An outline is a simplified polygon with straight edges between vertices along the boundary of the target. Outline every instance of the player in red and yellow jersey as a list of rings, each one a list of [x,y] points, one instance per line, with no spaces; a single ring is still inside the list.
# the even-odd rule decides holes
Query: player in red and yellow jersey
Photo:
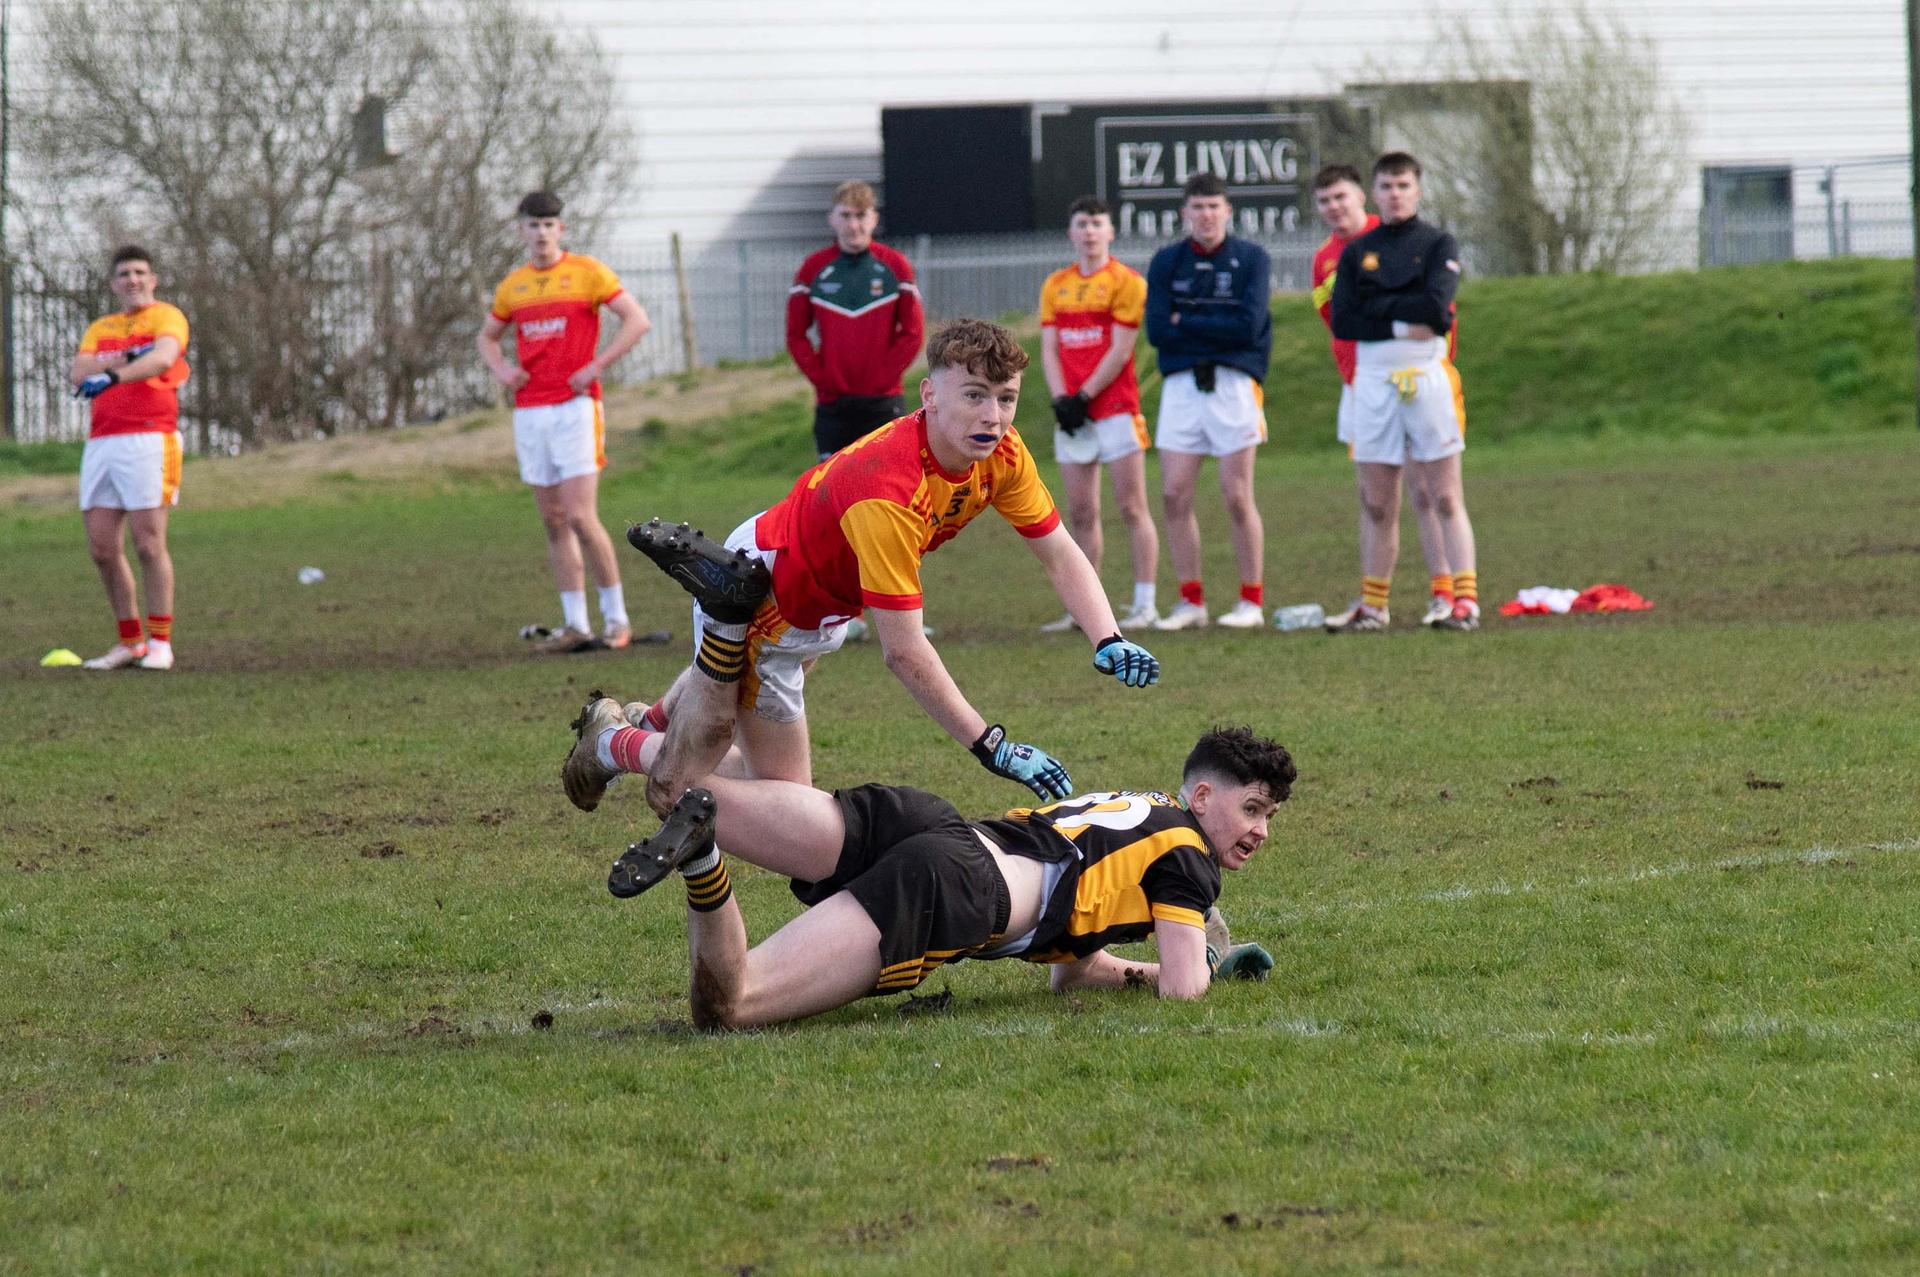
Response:
[[[1133,352],[1145,311],[1145,278],[1109,255],[1115,232],[1106,204],[1089,195],[1070,205],[1068,235],[1077,255],[1075,263],[1051,274],[1045,282],[1040,297],[1041,359],[1056,419],[1055,454],[1065,489],[1071,533],[1098,572],[1104,552],[1100,518],[1099,469],[1104,463],[1129,532],[1134,588],[1132,606],[1120,625],[1139,629],[1158,620],[1155,590],[1160,542],[1145,497],[1145,451],[1149,441],[1141,411]],[[1067,632],[1075,624],[1070,616],[1041,626],[1042,632]]]
[[[177,502],[181,467],[178,390],[190,373],[184,357],[189,338],[188,321],[179,309],[154,297],[158,281],[149,252],[133,244],[116,250],[111,263],[111,287],[124,308],[89,325],[69,372],[77,395],[91,400],[91,426],[83,454],[79,501],[91,556],[99,572],[118,624],[118,640],[108,652],[83,663],[87,669],[110,670],[133,666],[155,670],[171,669],[174,571],[167,543],[168,510]],[[136,584],[123,547],[128,527],[141,563],[147,603],[146,630],[142,632]]]
[[[514,391],[514,435],[523,481],[531,486],[546,532],[549,563],[562,603],[563,622],[537,649],[549,654],[628,645],[633,639],[613,545],[597,513],[597,475],[606,462],[600,376],[649,330],[649,320],[637,300],[624,290],[615,274],[596,259],[563,251],[563,205],[557,196],[545,191],[528,194],[518,206],[519,230],[530,260],[501,281],[477,341],[480,353],[499,383]],[[604,629],[597,639],[591,632],[585,594],[585,574],[590,569],[597,585]],[[604,305],[621,321],[606,349],[599,350],[600,310]],[[500,340],[509,327],[514,328],[517,365],[505,357]]]
[[[1158,662],[1121,636],[1096,574],[1065,528],[1012,421],[1026,356],[1007,329],[970,318],[946,325],[929,341],[921,411],[885,425],[805,472],[782,502],[739,525],[724,547],[653,522],[630,530],[628,539],[696,595],[696,660],[640,724],[671,731],[659,765],[650,770],[648,799],[663,814],[688,784],[714,770],[736,731],[755,776],[810,783],[811,772],[803,693],[805,673],[817,657],[842,645],[848,620],[870,607],[887,666],[932,719],[995,774],[1026,784],[1042,797],[1065,797],[1072,789],[1065,768],[1043,750],[1010,740],[967,701],[922,630],[921,560],[991,506],[1020,533],[1084,633],[1096,637],[1094,667],[1135,687],[1158,681]],[[637,766],[596,750],[603,727],[590,707],[575,724],[579,741],[562,774],[570,799],[590,811],[613,776]],[[760,584],[750,596],[730,589],[756,573]]]
[[[1332,163],[1315,175],[1313,189],[1316,209],[1330,233],[1312,258],[1313,304],[1328,327],[1333,356],[1343,384],[1337,418],[1337,439],[1352,451],[1355,407],[1353,384],[1356,364],[1356,342],[1332,336],[1331,304],[1340,256],[1348,242],[1380,226],[1380,217],[1366,212],[1363,180],[1356,167]],[[1429,627],[1452,615],[1454,588],[1439,511],[1409,472],[1405,482],[1412,499],[1423,553],[1429,568],[1432,601],[1421,622]],[[1394,516],[1391,522],[1392,549],[1374,545],[1385,525],[1369,519],[1363,510],[1360,529],[1362,564],[1394,560],[1398,546],[1398,490],[1392,493]],[[1363,572],[1362,602],[1385,611],[1388,581]],[[1343,615],[1349,624],[1363,613],[1350,609]],[[1456,334],[1449,330],[1449,359]]]

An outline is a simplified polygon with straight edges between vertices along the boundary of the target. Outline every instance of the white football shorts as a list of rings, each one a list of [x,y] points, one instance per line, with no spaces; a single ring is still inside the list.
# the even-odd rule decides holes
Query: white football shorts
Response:
[[[1143,418],[1131,411],[1088,422],[1081,430],[1072,434],[1055,427],[1055,461],[1062,464],[1104,464],[1144,451],[1150,443]]]
[[[605,466],[603,408],[600,401],[584,394],[559,404],[515,408],[513,412],[514,441],[524,483],[545,488],[574,477],[593,473]]]
[[[176,431],[145,431],[91,438],[84,445],[79,490],[79,509],[106,508],[125,510],[145,510],[178,504],[182,459],[180,438]]]
[[[839,649],[845,641],[848,618],[840,618],[813,629],[794,628],[779,611],[776,599],[769,597],[750,623],[747,638],[746,668],[740,682],[740,706],[774,722],[794,722],[804,715],[804,683],[807,664],[819,656]],[[759,546],[755,532],[760,515],[756,514],[737,527],[724,542],[729,549],[744,549],[771,571],[779,552]],[[694,652],[699,652],[704,636],[705,617],[697,602],[694,606]]]
[[[1216,365],[1215,390],[1203,394],[1195,385],[1190,369],[1164,378],[1154,445],[1162,450],[1219,457],[1231,455],[1266,441],[1267,433],[1261,384],[1239,369]]]
[[[1465,412],[1461,385],[1456,368],[1445,358],[1445,338],[1425,340],[1396,340],[1358,343],[1349,441],[1355,462],[1397,465],[1441,460],[1464,450]]]

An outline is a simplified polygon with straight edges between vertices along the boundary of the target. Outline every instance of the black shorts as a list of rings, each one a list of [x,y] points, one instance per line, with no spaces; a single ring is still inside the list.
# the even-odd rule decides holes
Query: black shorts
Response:
[[[820,882],[792,881],[791,890],[809,908],[844,890],[853,895],[880,930],[881,973],[869,997],[911,990],[939,966],[1001,941],[1012,911],[1007,883],[973,829],[945,799],[911,787],[868,785],[834,792],[847,828],[836,872]]]
[[[816,405],[813,429],[818,455],[823,458],[906,413],[902,396],[847,396],[836,400]]]

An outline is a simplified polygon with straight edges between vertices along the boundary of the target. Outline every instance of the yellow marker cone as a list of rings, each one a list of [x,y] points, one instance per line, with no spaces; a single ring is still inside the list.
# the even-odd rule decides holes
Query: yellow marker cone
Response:
[[[75,667],[82,664],[82,658],[70,649],[56,648],[47,653],[42,659],[40,663],[42,667]]]

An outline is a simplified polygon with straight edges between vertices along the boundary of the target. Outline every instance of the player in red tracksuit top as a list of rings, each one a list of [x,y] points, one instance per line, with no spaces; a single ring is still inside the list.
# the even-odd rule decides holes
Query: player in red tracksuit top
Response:
[[[864,182],[850,181],[836,188],[828,220],[837,242],[809,256],[800,267],[789,290],[786,330],[787,351],[815,389],[817,403],[814,426],[817,454],[822,459],[873,430],[905,414],[902,376],[918,355],[924,333],[923,311],[911,264],[898,252],[872,240],[878,217],[873,190]],[[817,331],[817,345],[809,337],[809,329]]]
[[[1316,209],[1330,233],[1312,259],[1312,298],[1316,309],[1329,328],[1332,353],[1343,384],[1337,418],[1337,440],[1352,449],[1356,342],[1331,336],[1331,303],[1340,255],[1350,241],[1380,226],[1380,218],[1365,211],[1366,196],[1360,172],[1348,164],[1327,165],[1315,176],[1313,190]],[[1438,512],[1409,479],[1407,485],[1414,507],[1422,550],[1429,569],[1432,601],[1420,623],[1430,627],[1451,616],[1455,597]],[[1370,535],[1370,525],[1362,521],[1362,541]],[[1456,334],[1449,332],[1449,358]]]

